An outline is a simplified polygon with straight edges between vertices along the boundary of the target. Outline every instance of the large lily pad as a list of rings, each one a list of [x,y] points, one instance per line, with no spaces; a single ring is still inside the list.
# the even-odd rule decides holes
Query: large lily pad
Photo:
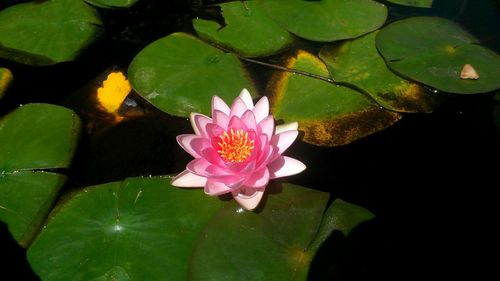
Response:
[[[433,0],[386,0],[389,2],[401,5],[414,7],[425,8],[431,8],[433,3]]]
[[[268,91],[272,93],[272,113],[276,119],[282,119],[286,122],[298,121],[299,127],[305,134],[303,140],[313,144],[325,146],[335,146],[347,144],[358,139],[384,129],[402,118],[400,114],[388,111],[374,104],[371,100],[361,93],[346,87],[338,86],[328,82],[303,75],[299,75],[286,72],[280,72],[274,76]],[[289,68],[299,70],[325,77],[329,76],[326,66],[320,59],[304,51],[299,51],[296,56],[289,58],[285,65]]]
[[[377,36],[376,43],[378,49],[388,65],[392,70],[401,75],[446,92],[462,94],[469,94],[489,92],[500,88],[500,56],[480,45],[476,39],[454,22],[442,18],[430,17],[413,17],[390,24],[382,29]],[[479,75],[479,79],[461,79],[462,70],[466,64],[470,64]]]
[[[190,112],[210,113],[210,100],[213,95],[217,95],[228,102],[234,99],[243,88],[247,88],[253,95],[255,92],[254,87],[241,63],[234,54],[226,53],[203,42],[190,35],[183,33],[175,33],[150,44],[136,56],[129,67],[128,76],[133,87],[137,92],[156,107],[170,114],[178,116],[189,116]]]
[[[140,0],[84,0],[87,2],[98,7],[107,8],[128,8],[135,4],[135,3],[139,1]]]
[[[318,41],[331,41],[354,38],[369,32],[375,30],[384,24],[387,16],[387,9],[383,4],[369,0],[328,0],[316,1],[294,0],[259,0],[259,2],[269,14],[274,19],[282,26],[289,31],[300,37],[311,40]]]
[[[350,230],[362,222],[373,217],[362,215],[349,204],[341,201],[335,201],[326,213],[324,213],[328,198],[328,194],[284,183],[282,193],[270,195],[262,212],[258,213],[243,211],[237,204],[229,203],[212,218],[197,241],[190,263],[189,274],[187,280],[197,281],[244,280],[266,281],[277,280],[306,280],[310,264],[317,250],[333,231],[342,231],[347,234]]]
[[[0,122],[0,145],[1,149],[0,160],[0,220],[5,221],[14,237],[21,245],[26,246],[30,241],[50,209],[52,203],[65,180],[64,176],[50,171],[56,168],[67,168],[73,155],[79,130],[80,123],[78,117],[70,110],[57,106],[45,104],[29,104],[18,109],[3,118]]]
[[[3,95],[12,82],[13,78],[12,74],[9,69],[3,68],[0,67],[0,100],[3,96]]]
[[[206,223],[220,207],[224,203],[217,198],[207,197],[202,190],[188,190],[171,187],[169,177],[160,178],[131,178],[121,182],[117,182],[86,188],[67,200],[51,218],[28,251],[28,259],[35,272],[44,280],[184,280],[187,271],[188,261],[194,241]]]
[[[320,51],[320,56],[326,64],[333,78],[338,82],[348,83],[354,85],[368,94],[379,104],[387,109],[402,112],[431,112],[435,103],[435,96],[422,86],[416,83],[406,80],[395,74],[387,68],[385,62],[378,52],[375,45],[375,38],[378,31],[376,31],[356,39],[345,41],[338,45],[325,47]]]
[[[73,60],[85,48],[97,38],[101,31],[101,22],[94,9],[81,0],[48,0],[46,1],[35,1],[15,5],[0,11],[0,57],[27,64],[38,65],[46,65]]]
[[[292,35],[279,26],[264,13],[256,1],[236,1],[225,3],[219,5],[226,24],[223,26],[214,21],[201,19],[198,18],[193,20],[194,27],[199,36],[205,39],[209,40],[245,56],[254,57],[270,55],[278,52],[291,43],[292,39]]]

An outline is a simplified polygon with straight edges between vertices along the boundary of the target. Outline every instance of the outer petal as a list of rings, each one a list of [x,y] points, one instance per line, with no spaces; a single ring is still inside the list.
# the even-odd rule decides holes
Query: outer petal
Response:
[[[257,122],[258,123],[263,120],[263,119],[269,115],[269,102],[267,97],[265,96],[264,96],[256,103],[254,108],[253,109],[254,114]]]
[[[206,126],[207,124],[212,122],[212,119],[202,114],[198,113],[191,113],[190,116],[191,125],[192,125],[194,132],[198,135],[206,137],[207,135],[206,130]]]
[[[269,115],[266,117],[258,123],[258,125],[261,129],[261,133],[266,135],[268,140],[271,140],[272,135],[273,137],[274,129],[274,121],[273,116]]]
[[[213,96],[212,99],[211,103],[212,107],[212,113],[214,110],[218,110],[223,112],[227,114],[225,115],[229,115],[230,113],[230,109],[228,105],[220,98],[217,96]]]
[[[262,188],[268,185],[268,181],[269,183],[270,175],[268,170],[265,166],[264,168],[257,171],[252,174],[243,184],[250,187],[257,188]]]
[[[207,181],[207,178],[203,177],[201,177],[192,173],[187,170],[184,170],[184,171],[180,173],[172,179],[171,183],[173,186],[182,187],[204,187]]]
[[[242,118],[241,117],[245,111],[249,110],[248,109],[244,101],[239,97],[237,97],[231,106],[231,108],[229,116],[231,117],[236,116],[240,118]]]
[[[248,90],[244,88],[240,93],[239,96],[242,99],[246,106],[248,110],[252,110],[254,107],[253,101],[251,96]]]
[[[245,209],[248,210],[252,210],[256,208],[259,204],[263,196],[264,192],[264,191],[257,190],[254,194],[250,195],[250,196],[238,193],[239,194],[233,194],[234,199]]]
[[[279,150],[278,151],[279,154],[281,154],[294,142],[298,135],[298,131],[294,130],[289,130],[291,131],[286,131],[279,134],[273,136],[270,143],[277,146]]]
[[[219,126],[224,129],[227,129],[229,122],[229,118],[227,114],[221,111],[217,110],[213,110],[212,117],[213,119],[213,123],[217,124]]]
[[[207,139],[203,137],[196,135],[188,134],[184,134],[176,137],[176,139],[179,145],[187,152],[195,158],[200,158],[201,156],[201,151],[211,146],[211,142]]]
[[[289,123],[278,125],[275,128],[275,134],[278,134],[286,131],[293,130],[298,130],[298,123],[296,122],[292,122],[290,123]]]
[[[231,192],[232,190],[230,187],[223,183],[212,179],[209,179],[206,183],[204,190],[207,195],[216,196]]]
[[[305,170],[306,166],[301,162],[293,158],[285,156],[281,156],[269,164],[268,163],[268,167],[270,174],[270,178],[278,178],[292,175],[297,174]]]
[[[211,163],[205,159],[203,158],[199,158],[191,161],[187,164],[187,170],[194,174],[204,177],[215,177],[228,176],[232,176],[232,173],[230,173],[225,169]]]

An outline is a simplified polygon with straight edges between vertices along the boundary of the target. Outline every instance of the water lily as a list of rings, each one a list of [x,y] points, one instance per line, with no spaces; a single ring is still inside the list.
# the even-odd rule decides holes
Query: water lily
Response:
[[[303,163],[295,159],[282,155],[298,136],[297,122],[275,126],[273,117],[269,113],[269,103],[267,97],[262,97],[254,106],[250,93],[244,88],[230,107],[220,98],[215,95],[212,99],[212,118],[199,113],[192,113],[190,118],[195,134],[186,134],[178,136],[177,140],[180,146],[196,159],[187,164],[187,168],[172,180],[172,185],[180,187],[203,187],[206,194],[214,196],[230,193],[241,206],[249,210],[255,209],[259,204],[270,179],[278,178],[296,174],[301,172],[306,168]]]

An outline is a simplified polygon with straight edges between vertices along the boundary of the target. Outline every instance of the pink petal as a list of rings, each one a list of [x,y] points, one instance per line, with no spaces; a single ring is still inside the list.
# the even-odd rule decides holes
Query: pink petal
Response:
[[[275,128],[275,134],[278,134],[286,131],[293,130],[298,130],[298,123],[296,122],[292,122],[290,123],[289,123],[278,125]]]
[[[254,106],[252,98],[248,90],[247,89],[243,89],[240,93],[239,96],[245,104],[248,110],[252,110]]]
[[[259,204],[263,196],[264,192],[264,191],[257,190],[254,194],[250,195],[250,196],[238,193],[239,194],[233,194],[234,199],[245,209],[248,210],[252,210],[256,208]]]
[[[218,110],[225,113],[227,115],[231,114],[230,113],[230,109],[226,103],[220,98],[217,96],[213,96],[212,99],[211,103],[212,107],[212,113],[214,110]]]
[[[248,129],[246,125],[240,118],[236,116],[232,116],[230,120],[227,129],[228,127],[228,130],[232,128],[235,132],[238,130],[248,131]]]
[[[206,127],[209,138],[215,138],[218,140],[219,140],[219,136],[223,134],[225,130],[225,128],[222,128],[216,124],[212,123],[208,123]]]
[[[259,122],[258,125],[260,127],[261,131],[261,133],[266,135],[268,140],[271,140],[272,135],[273,137],[274,129],[274,121],[273,116],[271,116],[269,115]]]
[[[267,166],[269,170],[271,179],[283,177],[292,175],[297,174],[303,171],[307,167],[303,163],[293,158],[285,156],[281,156],[272,162]]]
[[[200,158],[201,156],[201,151],[206,148],[211,147],[211,144],[209,140],[200,136],[191,134],[184,134],[176,137],[176,139],[179,145],[187,152],[195,158]]]
[[[273,145],[275,145],[279,148],[278,153],[281,154],[294,142],[298,135],[298,131],[294,130],[289,130],[291,131],[286,131],[276,135],[274,135],[270,143]]]
[[[244,183],[245,186],[247,186],[255,188],[262,188],[266,186],[268,184],[270,177],[268,169],[265,167],[262,169],[254,172]]]
[[[263,119],[269,115],[269,102],[267,98],[267,97],[264,96],[256,103],[254,108],[253,109],[254,114],[256,119],[257,124],[258,123],[263,120]]]
[[[207,195],[216,196],[231,192],[232,190],[231,188],[222,182],[217,181],[212,179],[209,179],[206,183],[204,190]]]
[[[229,118],[227,114],[223,112],[218,110],[214,110],[213,113],[212,117],[213,119],[213,123],[217,124],[219,126],[224,129],[227,129],[228,127],[229,122]]]
[[[207,124],[212,122],[212,119],[202,114],[198,113],[191,113],[190,116],[191,125],[192,125],[194,132],[198,135],[206,137],[207,136],[206,127]]]
[[[171,183],[173,186],[182,187],[204,187],[207,181],[207,178],[196,175],[192,173],[187,170],[184,170],[184,171],[180,173],[172,179]]]
[[[220,167],[216,165],[214,165],[205,159],[203,158],[199,158],[191,161],[187,164],[186,168],[192,173],[200,176],[209,178],[210,177],[220,177],[229,175],[232,176],[232,174],[226,169]]]
[[[254,114],[253,113],[251,110],[248,110],[242,115],[241,120],[245,124],[248,129],[251,129],[256,130],[257,126],[257,125]]]
[[[218,153],[215,148],[211,147],[201,151],[200,155],[209,162],[220,167],[225,167],[225,163],[222,159]]]
[[[241,98],[237,97],[233,103],[231,107],[230,113],[229,116],[231,117],[236,116],[240,118],[247,109],[248,111],[248,109],[245,103]]]

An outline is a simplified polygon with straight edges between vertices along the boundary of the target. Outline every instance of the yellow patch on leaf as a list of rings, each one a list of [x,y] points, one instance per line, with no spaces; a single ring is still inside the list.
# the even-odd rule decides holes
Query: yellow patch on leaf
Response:
[[[131,90],[131,86],[129,82],[126,78],[123,73],[119,72],[113,72],[108,75],[106,79],[103,83],[102,87],[98,88],[97,93],[97,99],[99,103],[106,111],[110,113],[114,113],[118,110],[125,99]]]

